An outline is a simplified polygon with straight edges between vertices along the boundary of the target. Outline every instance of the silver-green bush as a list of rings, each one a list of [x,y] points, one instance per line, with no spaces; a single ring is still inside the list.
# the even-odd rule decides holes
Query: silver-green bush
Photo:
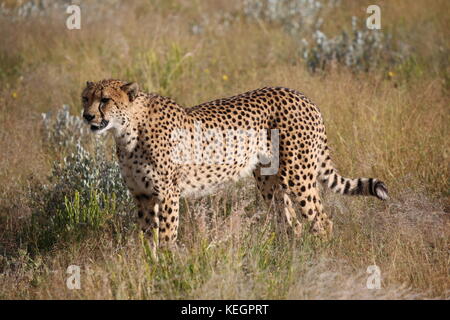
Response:
[[[340,1],[330,0],[324,4],[320,1],[316,0],[245,0],[243,7],[244,16],[249,20],[258,20],[273,24],[279,25],[289,34],[298,45],[301,58],[303,59],[311,72],[326,70],[334,64],[342,65],[356,71],[368,71],[381,64],[391,65],[400,61],[407,54],[397,51],[392,39],[392,35],[380,30],[369,30],[364,26],[360,28],[356,17],[352,17],[351,26],[351,31],[344,31],[335,36],[327,36],[321,29],[324,20],[332,18],[333,10],[340,5]]]

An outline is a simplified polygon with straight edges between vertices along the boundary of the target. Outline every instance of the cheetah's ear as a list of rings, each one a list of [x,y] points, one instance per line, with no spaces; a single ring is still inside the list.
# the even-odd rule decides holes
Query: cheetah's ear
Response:
[[[88,87],[90,87],[94,85],[94,82],[88,81],[86,83],[87,88]]]
[[[133,82],[131,82],[122,86],[121,88],[128,96],[131,103],[136,97],[139,91],[139,87],[137,83]]]

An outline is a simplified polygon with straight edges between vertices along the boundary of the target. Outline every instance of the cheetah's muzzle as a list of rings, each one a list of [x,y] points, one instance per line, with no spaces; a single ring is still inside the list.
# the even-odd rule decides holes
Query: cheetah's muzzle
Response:
[[[96,126],[98,125],[91,125],[90,129],[93,131],[96,131],[104,129],[109,123],[109,121],[104,119],[103,119],[100,124],[100,125]]]

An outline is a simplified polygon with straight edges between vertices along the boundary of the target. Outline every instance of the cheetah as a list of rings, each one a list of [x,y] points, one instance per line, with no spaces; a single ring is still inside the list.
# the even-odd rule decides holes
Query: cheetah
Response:
[[[320,184],[342,195],[371,195],[383,200],[388,198],[387,186],[376,178],[347,178],[340,176],[331,161],[323,119],[318,107],[308,98],[298,91],[282,87],[265,87],[227,98],[219,99],[188,108],[183,107],[170,98],[153,93],[146,93],[140,90],[138,84],[109,79],[96,82],[88,82],[82,93],[83,116],[93,133],[113,132],[119,164],[124,181],[137,204],[137,218],[141,229],[151,241],[152,247],[171,246],[176,243],[179,219],[179,200],[181,196],[205,195],[230,182],[252,174],[265,202],[276,209],[277,215],[284,223],[287,229],[299,236],[302,230],[301,217],[310,222],[310,231],[314,234],[327,237],[332,233],[332,222],[324,211],[319,192]],[[267,170],[268,160],[278,159],[273,171]],[[301,209],[298,217],[295,208]]]

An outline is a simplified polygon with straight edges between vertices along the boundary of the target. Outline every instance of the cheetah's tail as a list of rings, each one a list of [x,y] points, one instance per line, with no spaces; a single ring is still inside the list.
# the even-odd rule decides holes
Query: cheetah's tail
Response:
[[[373,178],[358,178],[354,179],[342,177],[334,167],[328,154],[319,165],[318,180],[325,186],[326,186],[334,192],[345,195],[369,195],[374,196],[382,200],[388,199],[388,191],[386,185],[380,180]],[[325,155],[328,151],[328,147],[326,147]]]

